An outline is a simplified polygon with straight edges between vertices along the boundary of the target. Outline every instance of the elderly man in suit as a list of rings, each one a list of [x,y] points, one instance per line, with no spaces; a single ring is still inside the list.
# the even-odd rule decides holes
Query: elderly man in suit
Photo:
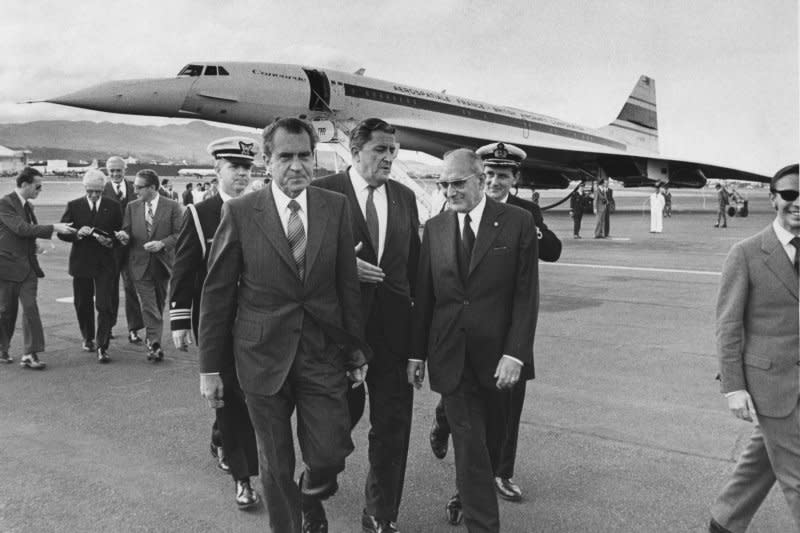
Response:
[[[366,339],[373,353],[367,383],[369,389],[370,423],[368,456],[369,464],[365,488],[365,506],[362,516],[362,530],[368,533],[397,531],[396,524],[403,487],[411,424],[413,389],[406,380],[406,363],[410,353],[411,303],[419,254],[419,224],[416,197],[409,188],[389,178],[393,161],[399,148],[393,127],[381,119],[371,118],[361,122],[350,131],[350,148],[353,165],[344,172],[315,180],[312,185],[344,194],[349,199],[351,227],[355,236],[363,316],[366,323]],[[363,412],[365,400],[364,386],[349,390],[349,400],[353,427]]]
[[[69,273],[73,278],[73,288],[74,304],[85,351],[96,352],[99,363],[106,363],[110,361],[108,350],[113,318],[113,300],[114,280],[118,276],[113,249],[119,243],[114,236],[122,227],[122,213],[118,202],[110,198],[102,198],[105,176],[101,170],[91,169],[83,177],[85,195],[69,202],[60,222],[68,223],[79,229],[76,234],[58,235],[63,240],[72,243],[69,261]],[[95,306],[97,310],[97,327],[95,335]]]
[[[357,385],[366,377],[366,360],[355,253],[348,205],[345,196],[311,186],[316,135],[310,124],[290,117],[275,121],[263,131],[262,151],[272,180],[270,187],[226,202],[211,251],[201,302],[199,342],[201,370],[201,392],[214,408],[226,394],[220,373],[235,365],[258,441],[260,472],[272,530],[277,533],[326,532],[328,525],[321,501],[338,491],[337,477],[353,449],[346,395],[348,375]],[[297,410],[297,434],[305,468],[298,482],[294,482],[295,460],[291,415]]]
[[[113,315],[112,328],[117,322],[119,303],[119,285],[121,276],[125,295],[125,310],[128,329],[128,339],[130,343],[137,344],[143,343],[137,332],[144,327],[141,309],[133,281],[128,268],[128,249],[122,245],[114,248],[115,262],[118,272],[115,278],[112,290],[112,303]],[[103,196],[118,201],[122,215],[128,204],[136,199],[133,183],[125,178],[126,163],[120,156],[111,156],[106,163],[106,170],[109,179],[104,186]]]
[[[171,274],[175,247],[182,220],[182,209],[177,202],[159,195],[159,177],[153,170],[145,169],[136,174],[134,186],[139,198],[126,206],[121,235],[123,242],[128,244],[129,258],[129,269],[132,276],[142,311],[146,331],[147,361],[162,362],[164,354],[161,344],[163,328],[163,315],[169,278]]]
[[[497,451],[490,449],[495,442],[490,436],[505,432],[505,420],[491,415],[501,409],[509,390],[521,379],[533,379],[533,343],[538,311],[538,239],[532,215],[525,210],[487,198],[483,191],[485,178],[481,159],[471,150],[459,149],[445,155],[440,182],[444,188],[451,208],[426,222],[422,241],[413,322],[412,354],[407,369],[409,382],[421,387],[427,360],[431,389],[443,395],[446,414],[451,426],[455,453],[456,481],[464,509],[464,518],[469,531],[500,531],[498,506],[491,457]]]
[[[227,137],[211,142],[206,149],[214,159],[214,169],[220,179],[219,194],[197,204],[188,204],[178,239],[170,286],[170,322],[174,344],[177,349],[186,350],[191,341],[190,328],[197,337],[202,286],[205,279],[209,248],[220,222],[223,203],[243,195],[249,183],[254,157],[258,152],[257,142],[247,137]],[[235,501],[239,509],[250,509],[258,503],[257,493],[251,488],[250,477],[258,475],[258,459],[254,432],[234,366],[220,371],[225,393],[224,405],[216,410],[210,448],[221,469],[229,472],[235,481]]]
[[[800,360],[798,282],[800,275],[800,180],[796,163],[778,171],[770,182],[770,199],[777,213],[773,223],[757,234],[734,245],[724,263],[717,304],[717,349],[720,365],[721,389],[734,416],[749,421],[758,420],[750,440],[741,455],[732,476],[712,507],[709,531],[713,533],[742,533],[777,479],[787,501],[796,525],[800,530]]]
[[[520,175],[519,167],[527,155],[521,148],[505,143],[499,142],[480,147],[476,151],[483,161],[483,167],[486,178],[486,192],[487,196],[501,203],[517,206],[531,213],[537,229],[539,260],[551,262],[557,261],[561,254],[562,244],[556,235],[545,225],[540,207],[536,203],[522,199],[511,193],[511,188],[517,185]],[[522,492],[519,486],[513,481],[513,477],[520,421],[526,393],[526,380],[520,380],[507,395],[506,402],[501,411],[492,415],[506,418],[507,425],[504,433],[488,436],[495,442],[489,448],[497,453],[491,454],[496,489],[500,497],[509,501],[522,501]],[[436,415],[430,435],[430,441],[435,457],[442,458],[446,455],[450,430],[441,400],[436,409]],[[461,504],[458,494],[450,499],[447,506],[448,519],[453,525],[461,522]]]
[[[44,335],[36,299],[39,278],[44,276],[37,259],[37,238],[50,239],[54,231],[59,234],[71,234],[76,231],[68,224],[39,225],[30,201],[37,198],[42,188],[42,175],[37,169],[26,167],[16,176],[16,189],[0,199],[0,363],[11,363],[14,359],[7,353],[14,331],[20,301],[23,311],[23,323],[24,353],[20,363],[24,368],[44,369],[46,365],[37,356],[45,347]]]

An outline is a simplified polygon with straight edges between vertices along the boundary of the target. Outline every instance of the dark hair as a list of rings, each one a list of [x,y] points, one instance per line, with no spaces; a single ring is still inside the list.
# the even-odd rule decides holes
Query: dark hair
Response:
[[[189,183],[187,183],[185,188],[187,189],[185,190],[189,190],[192,189],[192,184],[190,181]]]
[[[317,141],[317,136],[313,127],[307,122],[303,120],[295,118],[283,118],[275,121],[265,128],[262,135],[262,149],[265,159],[268,161],[272,154],[274,137],[280,128],[291,134],[296,134],[307,133],[309,137],[311,151],[314,151]]]
[[[777,171],[770,181],[770,190],[774,192],[774,188],[777,182],[784,177],[788,175],[795,174],[800,174],[800,164],[796,163],[784,167]]]
[[[360,122],[351,130],[349,140],[351,153],[354,151],[361,151],[363,147],[371,138],[373,131],[380,131],[389,134],[395,134],[395,128],[381,119],[377,118],[369,118]]]
[[[159,177],[155,171],[151,169],[144,169],[136,172],[136,177],[142,178],[146,180],[146,186],[150,187],[151,186],[158,189],[159,185]]]
[[[165,186],[169,183],[169,179],[167,178],[165,178],[161,180],[161,186]]]
[[[33,183],[36,177],[41,177],[42,175],[40,171],[32,167],[26,166],[19,173],[16,178],[16,186],[21,187],[25,183]]]

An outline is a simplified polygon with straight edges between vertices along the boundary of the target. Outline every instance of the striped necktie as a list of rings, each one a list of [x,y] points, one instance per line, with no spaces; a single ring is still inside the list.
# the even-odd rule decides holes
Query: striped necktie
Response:
[[[793,266],[796,274],[800,275],[800,237],[796,236],[789,241],[791,245],[793,245],[795,249]]]
[[[152,204],[151,202],[147,202],[146,205],[145,221],[147,238],[149,239],[152,233],[153,217],[154,214]]]
[[[287,226],[287,237],[292,254],[296,264],[299,279],[303,281],[305,273],[305,264],[306,236],[302,221],[298,213],[300,206],[298,202],[291,200],[288,205],[291,212]]]

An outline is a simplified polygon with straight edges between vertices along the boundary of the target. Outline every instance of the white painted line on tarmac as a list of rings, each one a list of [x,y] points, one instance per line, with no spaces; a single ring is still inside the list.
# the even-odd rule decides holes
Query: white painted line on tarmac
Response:
[[[672,273],[698,275],[721,276],[720,272],[698,270],[676,269],[645,267],[635,267],[616,265],[586,264],[580,264],[559,262],[555,263],[540,262],[540,266],[544,265],[548,265],[574,267],[594,269],[621,270],[628,271],[654,272],[665,273]]]

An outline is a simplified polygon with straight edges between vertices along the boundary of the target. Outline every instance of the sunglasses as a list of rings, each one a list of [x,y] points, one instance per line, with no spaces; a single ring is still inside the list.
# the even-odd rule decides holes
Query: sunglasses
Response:
[[[800,191],[796,190],[779,190],[771,189],[771,192],[780,196],[784,201],[788,202],[792,202],[796,200],[800,195]]]
[[[42,189],[42,185],[40,184],[36,185],[35,186],[35,190],[39,191],[40,190]]]

